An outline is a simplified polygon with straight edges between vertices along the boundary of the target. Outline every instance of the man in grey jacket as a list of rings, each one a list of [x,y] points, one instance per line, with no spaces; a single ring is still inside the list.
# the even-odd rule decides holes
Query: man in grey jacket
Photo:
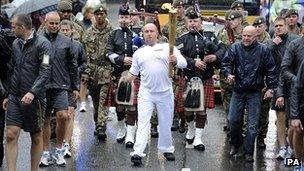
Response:
[[[42,151],[42,130],[44,113],[43,104],[45,96],[45,85],[50,75],[50,60],[52,60],[52,54],[51,43],[43,37],[37,34],[32,28],[32,22],[30,17],[24,14],[15,15],[12,21],[12,28],[18,39],[15,40],[12,47],[12,58],[10,62],[9,76],[10,80],[9,85],[9,93],[8,98],[5,99],[3,103],[3,107],[7,112],[7,116],[6,123],[7,127],[6,138],[6,148],[7,152],[6,155],[8,170],[16,170],[16,166],[18,151],[18,140],[21,128],[25,131],[30,133],[32,142],[31,151],[31,170],[38,170],[39,159]]]
[[[52,62],[52,67],[50,80],[47,86],[47,96],[46,119],[44,125],[44,134],[43,132],[44,140],[44,151],[41,159],[40,166],[48,166],[49,153],[50,129],[50,117],[53,110],[56,114],[56,151],[54,156],[57,165],[63,166],[67,163],[63,157],[64,148],[62,147],[64,138],[67,130],[68,110],[68,92],[71,88],[74,94],[78,94],[78,79],[77,60],[75,56],[70,38],[67,37],[59,33],[59,28],[60,18],[57,12],[51,12],[46,15],[46,28],[43,34],[52,44],[54,52],[54,59]]]

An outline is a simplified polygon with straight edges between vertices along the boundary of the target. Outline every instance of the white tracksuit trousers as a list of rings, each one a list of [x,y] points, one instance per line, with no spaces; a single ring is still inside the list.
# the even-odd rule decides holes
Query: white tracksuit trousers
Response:
[[[155,106],[156,106],[159,126],[158,150],[161,152],[174,152],[174,146],[172,145],[171,124],[172,126],[174,107],[174,96],[172,88],[166,92],[156,93],[152,93],[148,92],[148,90],[144,88],[140,88],[138,95],[138,126],[136,134],[136,138],[134,146],[134,152],[131,153],[132,156],[136,154],[142,157],[146,156],[145,155],[144,151],[146,147],[148,140],[151,126],[150,122],[151,116]]]

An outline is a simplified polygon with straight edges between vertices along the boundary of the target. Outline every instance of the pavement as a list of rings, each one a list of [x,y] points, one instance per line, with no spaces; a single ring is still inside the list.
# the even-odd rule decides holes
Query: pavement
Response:
[[[127,149],[124,143],[120,144],[116,142],[116,136],[117,132],[116,125],[117,121],[115,115],[108,123],[108,128],[106,132],[108,137],[106,142],[99,141],[93,134],[94,129],[93,114],[90,101],[86,104],[89,110],[84,113],[76,112],[74,132],[72,139],[72,158],[67,159],[67,167],[61,167],[53,165],[49,167],[39,169],[42,171],[62,170],[66,171],[77,170],[81,171],[86,170],[167,170],[185,170],[189,169],[192,171],[208,170],[216,171],[225,170],[229,171],[244,170],[263,170],[267,171],[282,170],[291,170],[291,168],[285,167],[283,162],[275,159],[277,151],[276,130],[275,122],[276,118],[273,111],[270,112],[270,121],[268,134],[265,140],[267,146],[265,150],[256,150],[254,155],[255,163],[246,163],[241,155],[237,157],[230,157],[228,154],[230,149],[226,134],[223,130],[225,123],[226,117],[220,105],[214,109],[207,111],[208,117],[208,123],[205,128],[203,139],[206,149],[204,152],[200,152],[185,143],[185,135],[178,132],[173,132],[173,140],[175,148],[175,152],[176,160],[172,162],[165,161],[162,155],[158,153],[157,146],[157,138],[150,138],[146,151],[147,156],[143,160],[143,166],[139,168],[133,166],[130,160],[130,153],[133,149]],[[30,166],[30,137],[28,133],[22,132],[19,141],[19,155],[17,163],[17,170],[29,170]],[[6,170],[6,161],[4,161],[3,170]]]

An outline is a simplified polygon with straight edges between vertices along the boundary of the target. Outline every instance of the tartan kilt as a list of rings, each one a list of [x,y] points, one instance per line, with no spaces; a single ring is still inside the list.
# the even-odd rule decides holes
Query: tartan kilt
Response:
[[[174,88],[175,92],[175,111],[178,113],[183,113],[185,111],[184,104],[184,94],[186,90],[186,86],[187,84],[186,80],[184,76],[180,76],[178,80],[175,80],[174,84],[175,90]]]
[[[185,112],[184,105],[185,96],[187,85],[186,79],[183,77],[181,77],[178,81],[178,88],[176,92],[176,97],[175,104],[176,102],[175,109],[178,114],[179,113]],[[214,91],[214,83],[212,78],[203,81],[204,89],[204,107],[207,108],[211,109],[215,108]]]
[[[117,103],[115,98],[116,94],[115,93],[117,89],[118,84],[120,77],[110,82],[109,87],[107,93],[107,97],[105,101],[105,106],[109,107],[111,106],[115,106],[116,108],[118,104]],[[140,80],[138,76],[133,82],[134,82],[133,92],[134,91],[133,105],[137,105],[137,100],[140,83]]]
[[[207,108],[211,109],[215,108],[214,90],[214,83],[212,78],[211,78],[207,80],[204,80],[204,96],[205,108]]]
[[[109,84],[108,85],[107,95],[105,100],[104,102],[104,106],[108,107],[115,106],[116,106],[115,101],[115,84],[113,80],[112,79],[113,77],[111,76],[110,80],[111,80]]]

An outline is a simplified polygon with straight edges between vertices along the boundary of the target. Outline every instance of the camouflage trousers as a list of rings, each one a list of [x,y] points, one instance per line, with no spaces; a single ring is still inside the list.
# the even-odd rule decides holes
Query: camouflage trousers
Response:
[[[94,115],[95,129],[97,130],[101,130],[105,131],[106,127],[106,123],[108,112],[108,107],[104,105],[104,100],[105,100],[107,96],[108,86],[110,84],[102,84],[104,85],[96,84],[92,84],[89,86],[90,94],[92,97],[92,99],[94,107]]]

